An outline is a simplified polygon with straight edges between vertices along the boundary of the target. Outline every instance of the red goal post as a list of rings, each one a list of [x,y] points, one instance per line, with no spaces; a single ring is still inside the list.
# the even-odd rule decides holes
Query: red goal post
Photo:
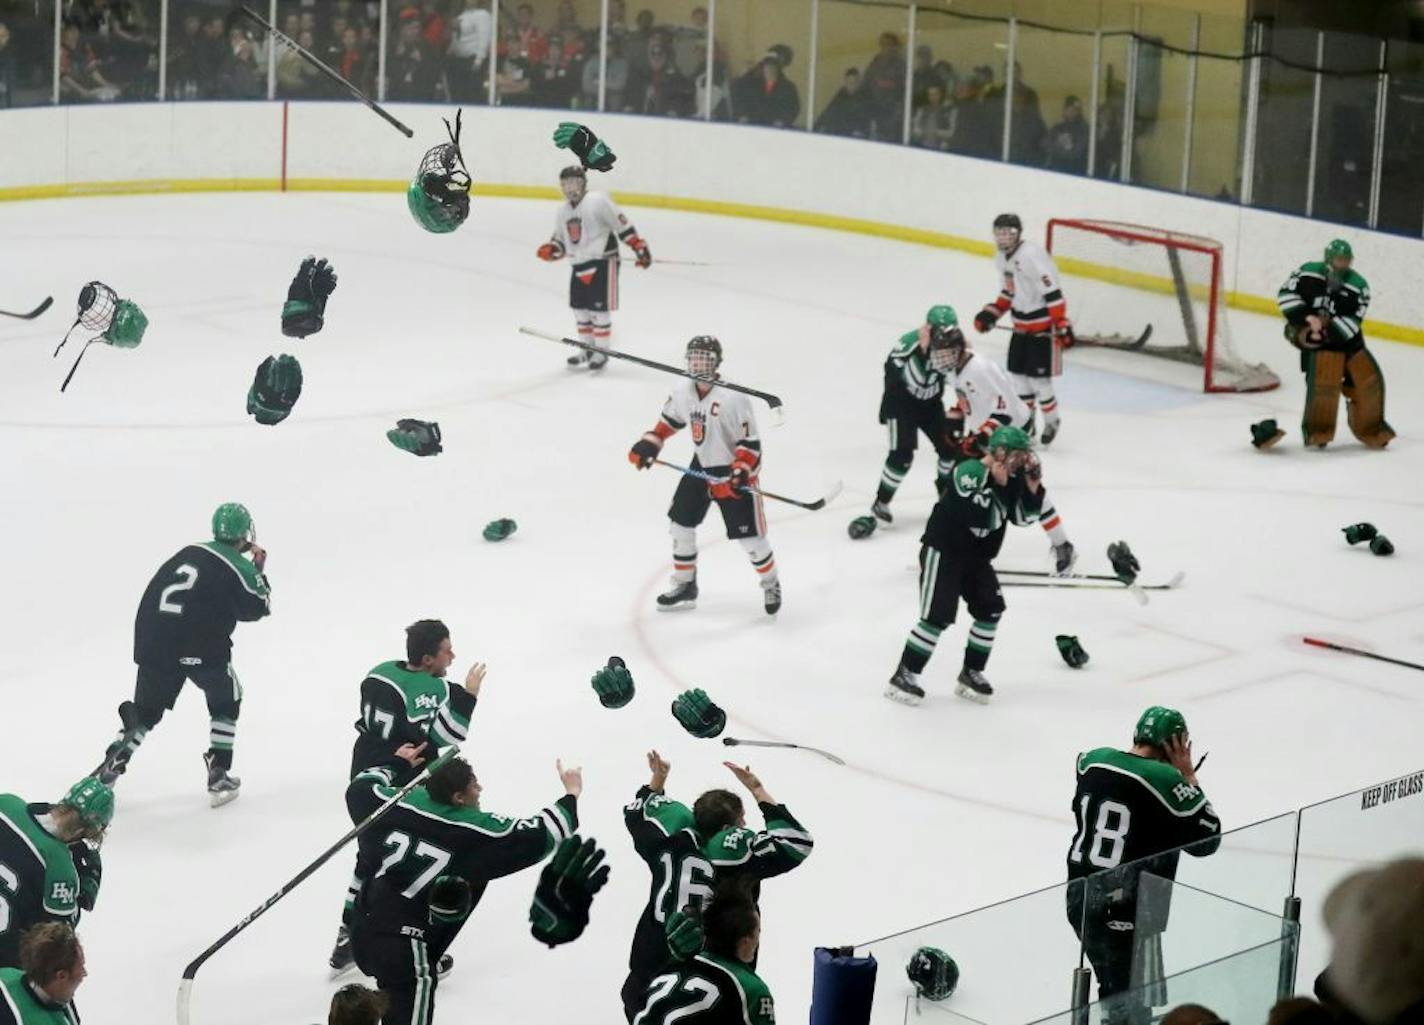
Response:
[[[1204,392],[1255,392],[1279,387],[1279,378],[1265,365],[1247,363],[1236,353],[1226,318],[1222,244],[1215,239],[1130,223],[1091,219],[1053,218],[1048,223],[1047,246],[1064,278],[1078,279],[1082,286],[1065,289],[1076,333],[1081,343],[1138,352],[1202,366]]]

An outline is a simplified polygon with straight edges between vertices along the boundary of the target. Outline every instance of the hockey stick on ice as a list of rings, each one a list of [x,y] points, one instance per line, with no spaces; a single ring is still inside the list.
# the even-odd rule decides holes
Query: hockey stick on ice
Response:
[[[31,320],[35,319],[45,312],[53,303],[53,297],[47,297],[35,309],[27,313],[19,313],[2,310],[0,310],[0,315],[23,320]]]
[[[350,842],[374,824],[415,788],[425,782],[431,773],[459,754],[459,749],[452,745],[384,803],[349,831],[187,965],[183,972],[178,994],[177,1017],[179,1025],[190,1025],[190,1003],[195,976],[204,963],[273,906],[310,876]]]
[[[1012,586],[1033,589],[1046,589],[1051,588],[1080,590],[1091,589],[1161,591],[1171,589],[1176,585],[1172,582],[1142,585],[1144,584],[1123,585],[1120,581],[1116,583],[1091,581],[1083,583],[1074,583],[1070,577],[1042,580],[1020,580],[1010,579],[1001,581],[1001,586]]]
[[[776,395],[726,381],[719,378],[712,382],[680,368],[609,348],[600,347],[593,344],[522,326],[518,330],[526,335],[573,346],[588,352],[597,352],[609,357],[625,360],[646,367],[704,383],[714,383],[719,387],[743,393],[764,400],[771,409],[777,423],[783,419],[782,400]]]
[[[1341,645],[1310,637],[1301,638],[1305,644],[1364,657],[1418,670],[1424,670],[1424,665],[1380,655],[1357,648]]]
[[[409,138],[413,137],[414,132],[364,93],[357,87],[305,48],[273,26],[269,22],[246,5],[242,5],[239,9],[247,16],[271,34],[274,40],[292,51],[331,79],[345,88],[357,99]]]
[[[724,737],[722,743],[726,746],[740,746],[802,750],[816,754],[838,765],[846,765],[845,761],[839,757],[826,751],[805,745],[786,742],[747,740],[729,737]]]
[[[1153,325],[1149,323],[1135,339],[1129,336],[1118,335],[1102,336],[1074,335],[1074,345],[1078,345],[1126,350],[1141,350],[1153,334]],[[1009,325],[995,325],[995,330],[1013,332],[1014,328]]]
[[[749,485],[741,489],[763,497],[813,511],[823,508],[840,493],[843,484],[837,480],[822,497],[809,502],[799,500],[765,491]],[[730,478],[714,476],[702,470],[685,467],[660,459],[653,459],[654,463],[677,471],[685,475],[705,481],[710,484],[726,483]]]
[[[1118,576],[1107,574],[1068,574],[1061,577],[1047,571],[1019,570],[1007,569],[996,571],[1001,576],[1005,576],[1070,580],[1080,580],[1114,582],[1124,583]],[[1151,589],[1172,589],[1181,585],[1186,574],[1182,571],[1176,574],[1165,583],[1156,585],[1151,585]]]

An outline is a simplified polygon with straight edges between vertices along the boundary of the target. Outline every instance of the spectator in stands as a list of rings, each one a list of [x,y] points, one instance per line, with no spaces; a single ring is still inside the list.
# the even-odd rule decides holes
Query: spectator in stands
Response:
[[[219,73],[216,84],[217,94],[224,98],[237,99],[257,99],[266,95],[265,76],[258,65],[253,44],[241,27],[233,26],[228,32],[229,51]]]
[[[18,78],[15,57],[10,48],[11,33],[6,23],[0,22],[0,109],[11,107],[15,100],[15,94]]]
[[[421,35],[429,45],[433,54],[439,55],[445,52],[449,43],[447,23],[443,11],[444,4],[435,2],[435,0],[424,0],[421,6]]]
[[[364,92],[374,93],[374,63],[362,44],[358,30],[349,25],[343,31],[341,39],[341,54],[339,63],[333,65],[346,80],[354,84]]]
[[[320,40],[321,35],[314,11],[310,10],[303,10],[299,15],[299,31],[311,33],[314,40]]]
[[[292,98],[320,96],[326,85],[326,80],[316,68],[292,50],[283,47],[279,55],[276,73],[279,95]],[[311,30],[300,30],[295,38],[298,44],[310,51],[316,46]]]
[[[333,995],[329,1010],[328,1025],[380,1025],[381,1019],[389,1009],[389,997],[381,991],[370,989],[358,983],[345,985]]]
[[[553,32],[561,36],[565,62],[576,63],[590,50],[588,35],[579,24],[576,10],[572,0],[560,0]]]
[[[1345,1020],[1372,1025],[1419,1025],[1424,1022],[1424,857],[1404,857],[1378,867],[1355,872],[1336,885],[1326,898],[1323,914],[1332,942],[1331,962],[1315,983],[1316,996]]]
[[[946,99],[944,87],[936,83],[928,86],[924,103],[915,110],[912,116],[911,135],[911,145],[941,151],[948,151],[955,126],[955,111]]]
[[[674,59],[680,71],[692,78],[699,76],[705,71],[708,28],[708,15],[705,7],[696,7],[691,12],[688,24],[678,25],[672,28],[672,43]]]
[[[728,121],[732,119],[733,112],[726,64],[720,60],[715,60],[709,86],[709,77],[706,70],[706,57],[705,49],[695,79],[695,105],[694,116],[702,117],[710,101],[711,119],[719,121]],[[707,96],[710,87],[711,97]]]
[[[874,138],[885,140],[899,140],[902,129],[901,109],[903,105],[905,82],[905,60],[898,35],[887,31],[879,37],[879,51],[865,68],[864,81],[872,117]]]
[[[1010,158],[1014,163],[1038,165],[1042,162],[1045,128],[1037,92],[1023,79],[1022,66],[1018,61],[1014,63],[1013,112],[1012,117]]]
[[[793,126],[800,112],[799,92],[794,84],[785,77],[780,52],[768,52],[732,89],[738,122],[781,128]]]
[[[924,106],[928,98],[928,89],[932,86],[939,86],[942,95],[947,93],[948,83],[941,70],[943,62],[938,65],[934,62],[932,48],[926,44],[916,45],[912,75],[912,110]]]
[[[1116,180],[1120,177],[1123,136],[1124,110],[1120,99],[1110,97],[1100,105],[1097,120],[1097,138],[1095,142],[1095,177]],[[1109,73],[1109,83],[1111,83],[1111,67]]]
[[[624,109],[629,72],[629,66],[623,51],[623,39],[610,34],[608,38],[609,50],[606,66],[605,110],[620,111]],[[582,74],[582,105],[583,109],[598,110],[600,60],[596,50],[585,62]]]
[[[388,97],[395,101],[426,102],[434,100],[440,71],[436,54],[422,35],[420,11],[407,8],[401,12],[397,43],[388,61]]]
[[[640,75],[646,72],[650,64],[649,53],[655,38],[658,34],[654,13],[646,8],[638,12],[635,19],[635,28],[625,36],[625,53],[628,57],[631,75]]]
[[[545,59],[533,67],[531,90],[531,104],[540,107],[560,109],[571,109],[579,84],[578,67],[570,61],[564,52],[564,40],[561,34],[554,32],[548,34]]]
[[[816,132],[864,139],[870,138],[872,130],[872,116],[867,95],[863,87],[860,72],[855,68],[848,68],[844,74],[842,85],[823,111],[815,126]]]
[[[626,5],[625,0],[609,0],[609,8],[607,33],[610,40],[615,39],[619,40],[620,44],[626,43],[626,39],[629,33],[626,17]]]
[[[1045,138],[1046,166],[1052,170],[1081,175],[1086,173],[1089,142],[1089,127],[1083,113],[1081,101],[1077,96],[1071,95],[1065,99],[1061,120],[1048,130]]]
[[[96,101],[112,101],[119,97],[120,89],[105,78],[98,68],[98,60],[92,48],[82,41],[79,28],[73,24],[65,24],[61,34],[60,63],[61,99],[71,102]]]
[[[499,58],[496,70],[497,95],[499,104],[506,106],[533,106],[533,80],[531,63],[516,52],[504,55]]]
[[[296,40],[301,31],[300,16],[297,12],[290,12],[284,16],[282,24],[282,32],[292,39]]]
[[[1203,1005],[1192,1003],[1178,1005],[1160,1019],[1159,1025],[1225,1025],[1220,1017],[1213,1011]]]
[[[464,0],[463,9],[454,20],[446,67],[452,102],[471,102],[481,98],[487,71],[493,28],[493,19],[489,7],[489,0]]]
[[[986,66],[978,66],[960,82],[955,99],[955,114],[953,131],[951,137],[951,150],[966,155],[984,157],[998,157],[1000,152],[1002,125],[1002,105],[991,105],[985,96],[992,84],[992,70]]]
[[[520,56],[532,64],[543,61],[548,42],[535,23],[533,8],[529,3],[521,3],[516,10],[516,17],[508,47],[512,55]]]
[[[686,117],[692,114],[693,88],[691,81],[678,70],[672,61],[665,42],[660,36],[649,45],[647,68],[640,73],[636,67],[630,67],[629,83],[625,100],[625,111],[660,116]]]

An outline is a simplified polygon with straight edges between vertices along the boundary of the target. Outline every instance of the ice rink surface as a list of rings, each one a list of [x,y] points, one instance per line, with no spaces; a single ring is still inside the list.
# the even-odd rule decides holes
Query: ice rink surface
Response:
[[[809,498],[840,478],[846,491],[821,513],[767,505],[786,607],[769,623],[750,567],[713,517],[703,529],[699,609],[659,616],[651,602],[670,570],[665,511],[677,478],[668,470],[633,471],[625,451],[655,421],[670,379],[616,362],[599,377],[566,371],[564,348],[517,334],[521,323],[567,333],[566,269],[533,258],[553,223],[553,202],[476,199],[472,220],[453,236],[420,233],[397,194],[223,194],[40,201],[0,205],[0,306],[19,309],[51,293],[56,307],[36,323],[0,322],[0,451],[7,580],[0,617],[9,664],[0,681],[1,790],[52,800],[98,761],[131,687],[134,605],[153,570],[182,545],[202,539],[218,502],[246,502],[268,553],[274,615],[235,633],[235,664],[246,690],[236,753],[242,799],[210,811],[204,790],[207,709],[190,687],[121,780],[98,909],[81,924],[91,971],[78,1003],[88,1025],[170,1022],[180,968],[348,827],[342,802],[360,679],[373,664],[402,656],[403,626],[431,615],[450,624],[459,675],[476,659],[491,666],[467,745],[491,810],[526,816],[558,796],[555,757],[584,767],[583,827],[609,850],[614,873],[580,942],[549,952],[526,931],[535,871],[494,883],[454,949],[458,969],[438,993],[441,1022],[616,1022],[629,940],[649,882],[620,821],[654,746],[674,763],[668,793],[688,801],[710,785],[736,785],[720,763],[727,749],[688,737],[667,713],[675,692],[700,685],[728,710],[730,735],[802,741],[839,753],[846,768],[794,751],[753,752],[749,763],[817,838],[808,863],[765,887],[762,967],[786,1023],[805,1019],[813,945],[856,942],[1062,880],[1077,751],[1128,741],[1135,716],[1153,702],[1181,707],[1208,762],[1201,778],[1227,829],[1418,768],[1421,679],[1410,671],[1302,646],[1307,632],[1424,661],[1424,449],[1424,351],[1376,341],[1398,440],[1384,453],[1359,447],[1341,420],[1337,444],[1322,454],[1299,447],[1300,375],[1273,319],[1231,312],[1237,347],[1282,375],[1280,391],[1252,396],[1202,396],[1199,371],[1122,353],[1073,350],[1061,382],[1062,434],[1045,455],[1045,480],[1088,572],[1106,572],[1105,545],[1128,539],[1149,582],[1186,570],[1186,584],[1140,607],[1125,593],[1011,590],[988,674],[998,691],[988,708],[952,696],[966,624],[949,631],[923,679],[931,697],[912,710],[880,696],[918,609],[913,563],[932,496],[933,461],[923,450],[895,505],[896,526],[853,544],[845,525],[868,508],[885,450],[876,415],[885,351],[935,303],[951,301],[966,321],[998,287],[988,258],[820,230],[646,209],[629,211],[656,256],[714,264],[624,271],[614,345],[675,364],[693,334],[721,337],[727,377],[783,396],[785,426],[763,425],[766,488]],[[324,1020],[327,958],[351,862],[343,854],[212,961],[200,974],[193,1011],[200,1025]],[[142,304],[152,323],[139,350],[93,349],[62,397],[70,350],[52,360],[80,286],[95,277]],[[321,335],[283,339],[278,314],[297,261],[311,252],[331,258],[340,276]],[[243,412],[257,362],[282,351],[301,358],[305,392],[288,422],[262,428]],[[588,676],[612,654],[624,656],[638,684],[635,702],[616,713],[598,706]],[[445,454],[416,460],[382,437],[402,415],[440,421]],[[1038,527],[1011,530],[999,565],[1044,569],[1048,539]],[[1390,560],[1344,545],[1341,526],[1371,520],[1398,546]],[[1289,437],[1265,456],[1248,445],[1248,424],[1277,417]],[[1054,634],[1077,633],[1093,661],[1077,673],[1059,660]],[[487,520],[516,518],[519,533],[498,546],[479,538]],[[901,965],[885,964],[881,988],[903,991]],[[1318,253],[1282,253],[1282,276]],[[983,351],[1002,359],[1004,334],[980,340]],[[668,443],[669,459],[690,454],[686,436]]]

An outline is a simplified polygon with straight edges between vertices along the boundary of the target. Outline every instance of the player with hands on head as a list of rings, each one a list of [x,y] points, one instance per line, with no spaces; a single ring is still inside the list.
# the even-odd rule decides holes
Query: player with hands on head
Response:
[[[303,260],[290,285],[281,315],[282,334],[291,337],[303,338],[320,331],[324,325],[324,312],[329,298],[337,283],[337,276],[334,269],[325,258],[319,260],[314,256],[308,256]]]
[[[238,797],[241,780],[230,773],[243,691],[231,662],[232,635],[237,623],[260,620],[270,614],[271,588],[265,572],[267,552],[257,544],[253,518],[245,506],[231,501],[218,507],[212,517],[213,540],[185,546],[161,565],[146,586],[135,617],[134,652],[137,674],[133,700],[120,703],[121,730],[93,774],[110,787],[126,770],[131,757],[167,711],[173,708],[185,682],[191,681],[205,693],[210,716],[210,745],[204,757],[210,803],[215,808]]]
[[[1020,398],[1028,407],[1031,419],[1036,405],[1043,415],[1042,441],[1046,446],[1055,439],[1061,421],[1052,380],[1061,374],[1061,349],[1071,347],[1075,341],[1055,262],[1045,248],[1023,237],[1023,223],[1016,214],[1008,213],[997,216],[993,223],[997,273],[1001,286],[1000,294],[975,316],[975,327],[981,334],[990,331],[1006,311],[1012,314],[1013,333],[1009,345],[1007,368]]]
[[[698,596],[696,531],[714,502],[719,507],[728,539],[740,542],[758,576],[766,614],[775,616],[782,604],[782,590],[767,530],[761,495],[747,488],[756,485],[762,461],[762,446],[750,397],[717,385],[723,350],[719,339],[703,334],[690,340],[686,348],[687,371],[696,379],[682,379],[668,398],[657,423],[632,446],[627,459],[639,470],[653,466],[666,440],[690,424],[694,451],[690,467],[720,479],[713,483],[685,474],[676,488],[668,514],[673,542],[673,572],[670,589],[656,598],[659,611],[694,609]]]
[[[87,975],[85,954],[77,936],[69,923],[48,922],[30,928],[21,935],[16,930],[19,947],[18,967],[0,967],[0,1025],[77,1025],[79,1017],[73,1006],[75,993]]]
[[[568,257],[571,263],[570,306],[574,313],[579,341],[597,348],[609,348],[611,337],[611,314],[618,310],[619,294],[620,241],[633,251],[639,269],[651,267],[651,249],[607,192],[588,191],[585,168],[576,165],[565,168],[560,174],[560,187],[566,199],[559,209],[552,238],[540,246],[536,255],[547,263]],[[600,352],[583,349],[567,360],[571,367],[587,366],[591,370],[603,369],[609,357]]]
[[[1115,1025],[1148,1025],[1154,1015],[1142,998],[1146,991],[1133,962],[1161,969],[1161,936],[1166,927],[1170,893],[1182,847],[1191,857],[1208,857],[1219,848],[1222,827],[1196,776],[1190,735],[1183,715],[1175,709],[1155,706],[1146,709],[1136,722],[1131,749],[1098,748],[1079,755],[1073,809],[1077,826],[1067,857],[1066,911],[1098,978],[1105,1022]]]

